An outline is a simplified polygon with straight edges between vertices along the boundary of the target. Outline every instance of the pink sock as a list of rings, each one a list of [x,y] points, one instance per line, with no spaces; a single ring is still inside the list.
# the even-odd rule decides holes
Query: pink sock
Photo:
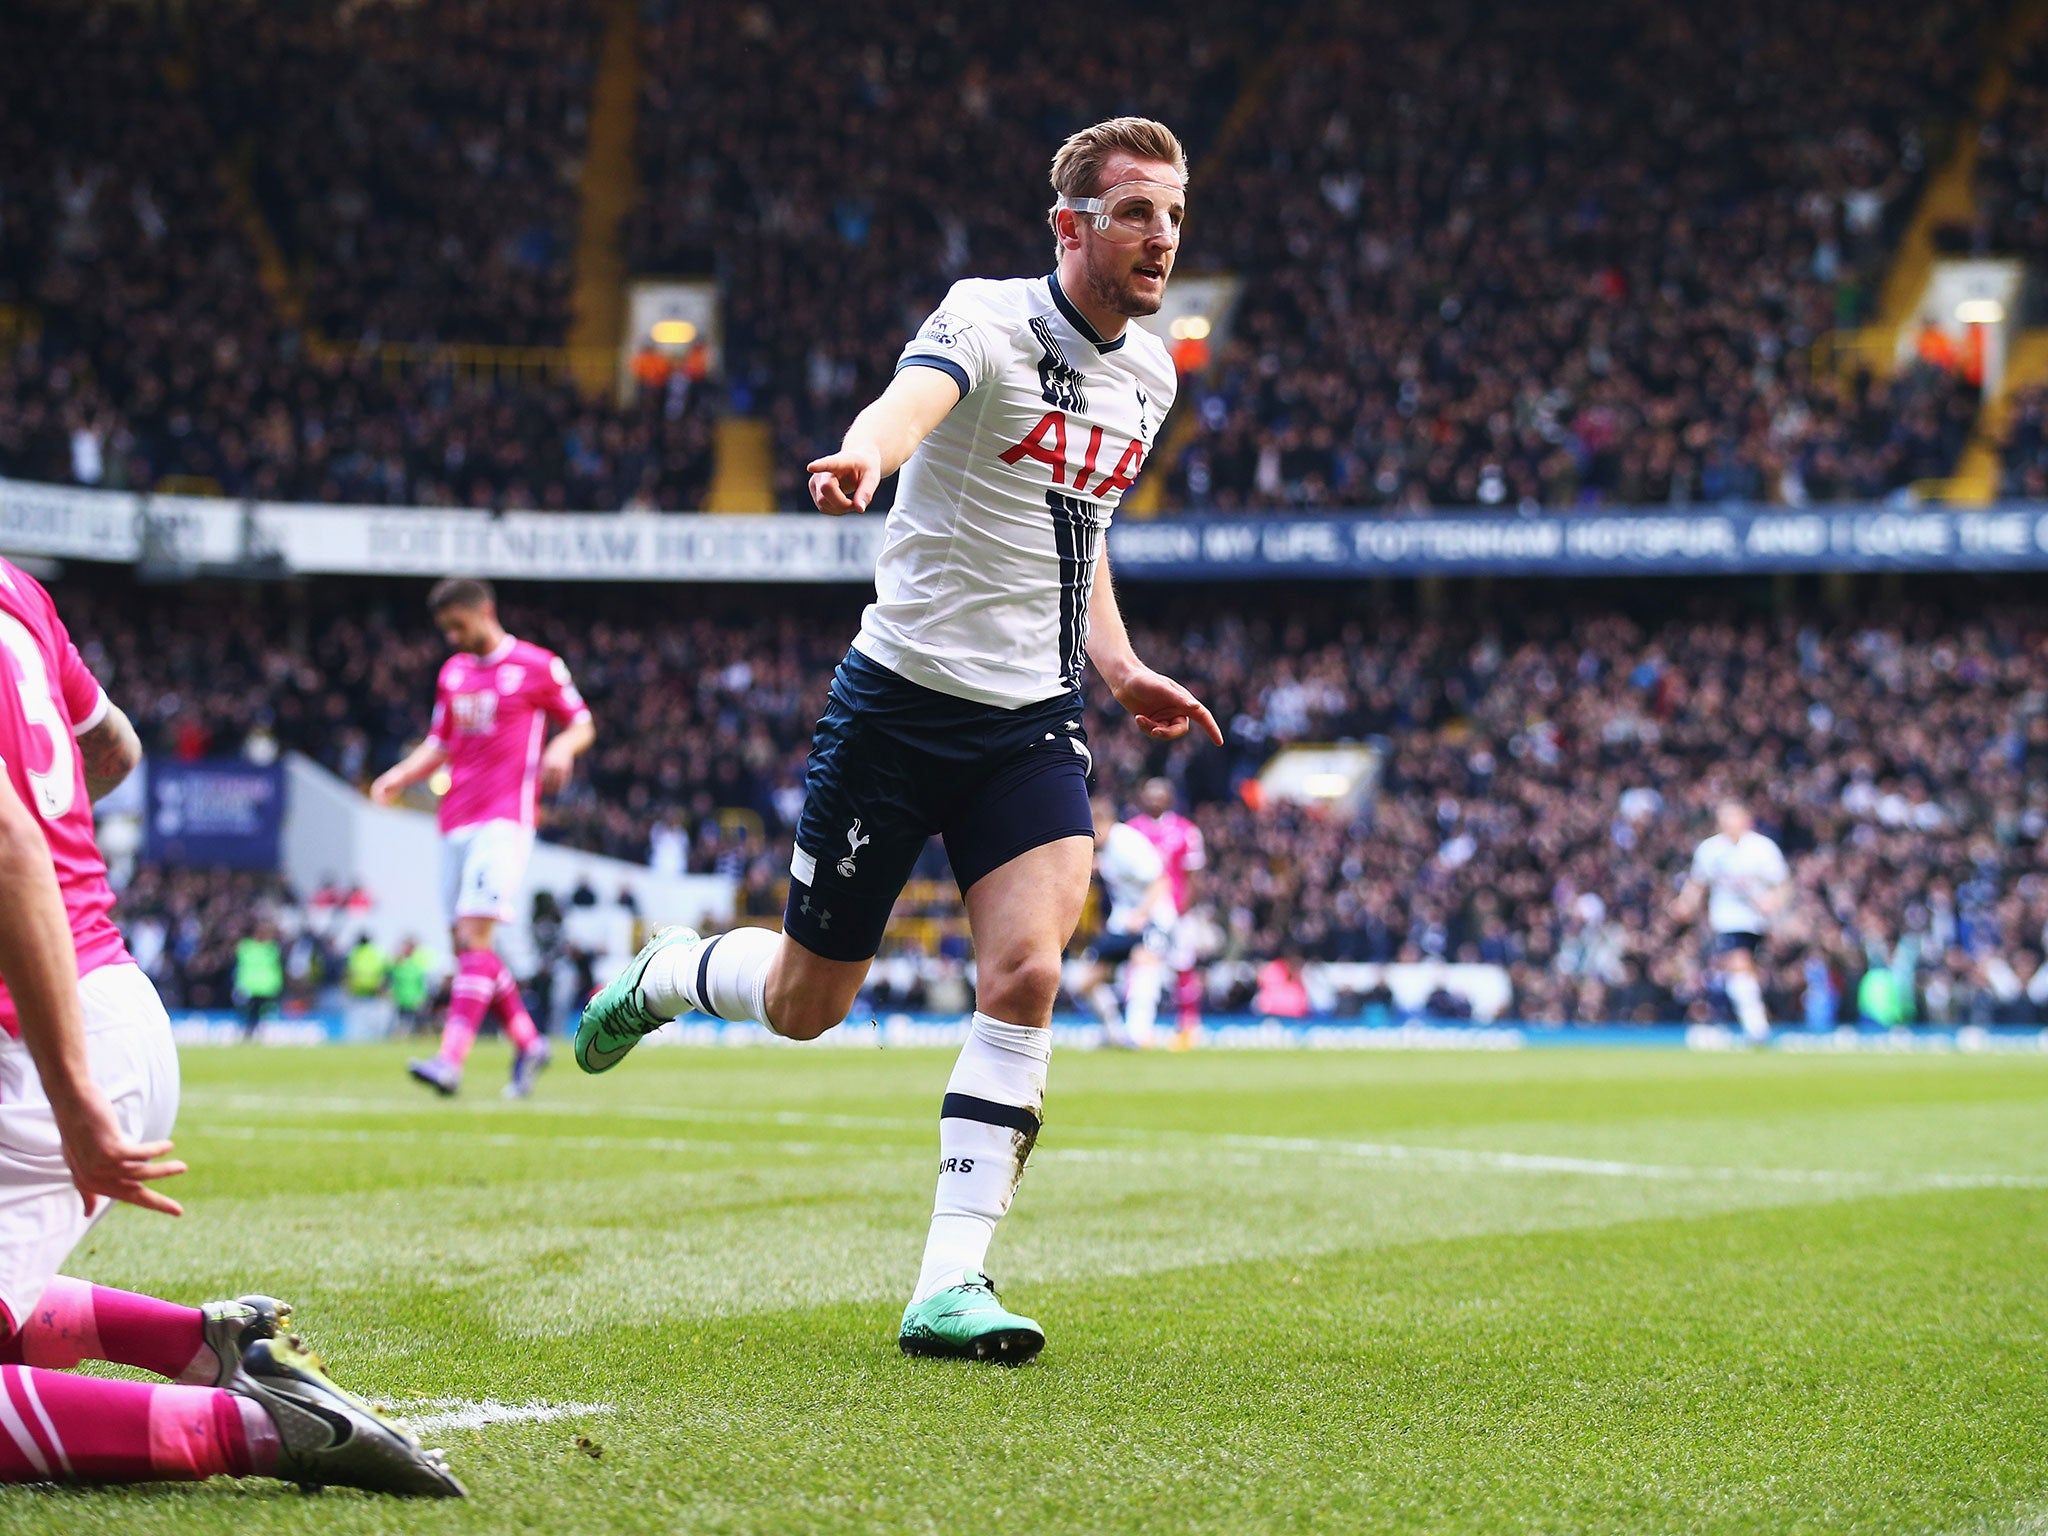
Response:
[[[0,1484],[74,1479],[128,1482],[163,1479],[194,1480],[221,1474],[240,1476],[266,1471],[275,1465],[278,1446],[274,1425],[255,1403],[215,1389],[105,1380],[17,1366],[0,1367]]]
[[[217,1367],[212,1350],[203,1343],[203,1316],[199,1311],[147,1296],[97,1286],[65,1276],[54,1276],[17,1330],[0,1340],[0,1362],[57,1370],[69,1369],[85,1359],[104,1360],[138,1367],[172,1379],[211,1380]]]
[[[497,973],[494,987],[492,1005],[499,1017],[508,1039],[517,1050],[523,1053],[533,1048],[539,1041],[539,1031],[524,1004],[520,990],[508,967],[494,954],[492,958],[497,961]]]
[[[493,996],[496,973],[501,964],[494,952],[486,950],[464,951],[459,957],[457,973],[451,985],[451,996],[439,1054],[442,1061],[459,1068],[466,1060]]]

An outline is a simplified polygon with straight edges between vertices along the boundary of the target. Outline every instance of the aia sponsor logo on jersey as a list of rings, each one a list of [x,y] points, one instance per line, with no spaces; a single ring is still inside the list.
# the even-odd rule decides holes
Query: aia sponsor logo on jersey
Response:
[[[1047,411],[1020,441],[999,453],[1000,459],[1014,467],[1027,457],[1050,468],[1050,483],[1096,499],[1119,496],[1134,483],[1144,461],[1147,446],[1141,438],[1129,439],[1109,471],[1100,469],[1106,435],[1101,425],[1089,425],[1085,444],[1077,440],[1078,461],[1070,457],[1068,414],[1060,410]]]

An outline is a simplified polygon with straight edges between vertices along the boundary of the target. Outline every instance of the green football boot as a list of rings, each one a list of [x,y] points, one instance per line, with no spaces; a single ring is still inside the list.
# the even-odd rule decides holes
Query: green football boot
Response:
[[[983,1360],[1014,1367],[1029,1362],[1044,1348],[1044,1331],[1035,1321],[1010,1312],[1000,1304],[994,1286],[985,1273],[964,1270],[959,1282],[905,1308],[899,1335],[899,1348],[907,1355]]]
[[[692,929],[677,926],[658,930],[640,950],[631,963],[584,1005],[577,1027],[574,1045],[574,1058],[583,1072],[596,1075],[613,1067],[646,1035],[669,1021],[653,1015],[640,1000],[640,985],[649,962],[661,950],[697,941],[699,935]]]

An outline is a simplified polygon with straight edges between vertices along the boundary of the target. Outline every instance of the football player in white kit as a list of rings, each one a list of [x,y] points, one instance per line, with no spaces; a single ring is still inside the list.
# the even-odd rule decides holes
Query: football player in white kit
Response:
[[[1055,270],[1042,278],[959,281],[904,349],[892,384],[852,422],[841,450],[809,465],[814,503],[830,515],[867,511],[882,479],[902,470],[876,571],[877,596],[836,676],[811,751],[783,934],[743,927],[704,941],[683,929],[661,934],[585,1008],[575,1052],[584,1071],[605,1071],[659,1024],[693,1008],[809,1040],[839,1024],[857,997],[895,901],[928,837],[942,835],[968,912],[977,958],[976,1012],[941,1106],[939,1183],[924,1261],[898,1334],[903,1351],[1022,1363],[1043,1347],[1043,1330],[999,1304],[983,1265],[1039,1128],[1062,957],[1087,897],[1094,848],[1081,672],[1088,661],[1149,737],[1169,741],[1196,727],[1221,742],[1213,716],[1189,691],[1138,660],[1121,619],[1102,551],[1105,528],[1140,469],[1177,392],[1177,372],[1161,340],[1128,322],[1159,311],[1181,238],[1187,170],[1178,140],[1158,122],[1120,117],[1073,134],[1052,161]]]
[[[1777,843],[1757,830],[1745,805],[1727,800],[1717,807],[1717,833],[1701,843],[1695,852],[1686,884],[1672,906],[1673,915],[1686,924],[1695,920],[1703,901],[1725,976],[1726,989],[1744,1033],[1753,1040],[1767,1038],[1769,1026],[1755,954],[1774,918],[1782,911],[1790,894],[1790,870]]]
[[[1089,967],[1077,989],[1098,1010],[1111,1045],[1143,1050],[1152,1044],[1164,964],[1178,914],[1165,861],[1153,842],[1134,826],[1118,821],[1114,802],[1100,794],[1092,800],[1097,869],[1111,905],[1102,931],[1086,953]],[[1125,968],[1127,1007],[1120,1011],[1112,980],[1119,965]]]

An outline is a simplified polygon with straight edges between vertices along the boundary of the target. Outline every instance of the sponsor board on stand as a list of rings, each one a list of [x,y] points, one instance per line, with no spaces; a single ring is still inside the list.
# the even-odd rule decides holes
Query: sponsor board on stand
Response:
[[[456,570],[497,578],[608,581],[863,583],[871,579],[885,521],[878,516],[831,518],[806,511],[761,515],[506,511],[296,504],[134,494],[0,479],[0,552],[131,564],[145,558],[196,569],[274,560],[279,574],[441,575]],[[1228,517],[1191,514],[1119,521],[1110,532],[1111,554],[1124,579],[1469,575],[1688,575],[1830,571],[2048,570],[2048,505],[2032,503],[1960,511],[1899,502],[1810,508],[1749,506],[1606,509],[1568,514],[1461,512],[1422,517],[1346,512]]]

